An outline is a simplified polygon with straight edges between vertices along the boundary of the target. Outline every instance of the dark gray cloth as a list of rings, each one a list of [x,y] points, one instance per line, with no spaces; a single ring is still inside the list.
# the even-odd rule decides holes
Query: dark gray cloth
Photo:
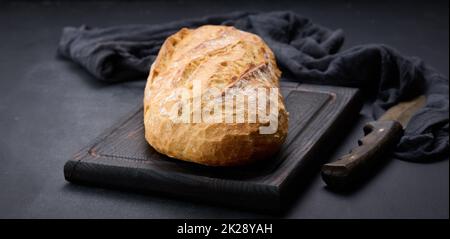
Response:
[[[395,151],[397,157],[405,160],[427,162],[448,158],[449,140],[449,99],[448,78],[425,64],[418,58],[406,57],[388,46],[375,44],[358,46],[339,52],[344,40],[343,32],[339,30],[331,30],[313,23],[308,19],[292,12],[255,13],[237,12],[223,15],[156,25],[132,25],[103,28],[91,28],[84,26],[78,28],[70,27],[64,28],[58,50],[59,54],[80,64],[100,80],[109,82],[140,79],[145,79],[152,63],[165,39],[183,27],[196,27],[207,24],[234,26],[239,29],[254,33],[262,37],[274,52],[284,76],[293,81],[355,87],[359,87],[368,98],[375,97],[373,113],[375,119],[379,117],[385,110],[399,102],[423,94],[427,96],[426,106],[414,115],[407,127],[404,134]]]

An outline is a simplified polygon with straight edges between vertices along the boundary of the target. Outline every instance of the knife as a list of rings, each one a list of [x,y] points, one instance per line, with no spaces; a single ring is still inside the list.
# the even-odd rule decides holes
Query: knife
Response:
[[[418,109],[422,108],[426,100],[426,96],[422,95],[412,100],[405,102],[401,102],[392,107],[381,116],[378,120],[367,123],[363,128],[365,136],[358,141],[358,146],[345,155],[341,157],[336,161],[322,166],[321,173],[323,179],[329,188],[337,190],[345,190],[359,183],[367,176],[371,173],[377,164],[388,158],[386,154],[393,150],[403,135],[404,129],[412,116]]]

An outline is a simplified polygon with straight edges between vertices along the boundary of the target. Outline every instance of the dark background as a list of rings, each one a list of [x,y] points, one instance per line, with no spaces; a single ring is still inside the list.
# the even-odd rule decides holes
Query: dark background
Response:
[[[310,18],[315,22],[331,28],[343,28],[347,37],[344,48],[367,43],[382,43],[393,46],[406,55],[418,56],[447,76],[449,72],[449,48],[448,1],[395,2],[313,1],[176,1],[124,2],[103,1],[99,2],[0,2],[0,218],[85,218],[242,218],[269,217],[269,215],[151,195],[144,195],[76,185],[67,183],[63,176],[63,165],[68,158],[127,113],[142,100],[144,81],[130,82],[110,85],[99,83],[81,68],[74,64],[57,58],[55,53],[62,27],[83,25],[102,26],[135,23],[157,24],[169,21],[239,10],[292,10]],[[426,164],[419,164],[393,160],[371,181],[361,189],[351,194],[338,194],[328,191],[317,174],[304,192],[281,217],[292,218],[449,218],[449,160]],[[356,141],[362,134],[361,126],[369,119],[367,106],[345,140],[333,153],[332,159],[343,154],[356,145]]]

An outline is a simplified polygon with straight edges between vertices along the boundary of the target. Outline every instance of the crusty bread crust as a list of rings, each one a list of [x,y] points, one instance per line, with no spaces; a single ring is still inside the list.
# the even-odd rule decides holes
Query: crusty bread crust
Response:
[[[231,166],[248,164],[253,161],[267,158],[276,153],[286,138],[288,126],[288,115],[286,111],[281,93],[278,90],[278,128],[274,134],[260,134],[259,127],[265,124],[259,122],[229,123],[174,123],[162,109],[171,108],[180,99],[173,99],[173,93],[176,88],[192,89],[194,80],[200,81],[203,90],[214,87],[220,90],[224,94],[229,93],[236,89],[264,87],[268,89],[278,87],[281,73],[277,67],[273,53],[260,37],[253,34],[241,31],[232,27],[207,25],[196,29],[188,29],[184,28],[166,40],[151,68],[145,91],[144,104],[144,115],[145,137],[149,144],[159,152],[174,158],[211,166]],[[201,101],[203,107],[213,101]],[[223,114],[228,113],[223,109]]]

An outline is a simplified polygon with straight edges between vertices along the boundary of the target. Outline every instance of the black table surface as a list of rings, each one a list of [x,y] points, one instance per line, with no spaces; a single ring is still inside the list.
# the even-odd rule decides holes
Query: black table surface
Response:
[[[222,1],[189,3],[183,0],[170,2],[163,1],[147,2],[48,2],[36,3],[28,2],[0,3],[0,146],[0,218],[246,218],[275,217],[266,214],[186,201],[182,199],[132,193],[70,184],[65,181],[63,175],[63,165],[69,157],[141,102],[145,81],[139,81],[109,85],[96,82],[94,78],[77,65],[57,58],[55,53],[62,27],[70,25],[112,26],[120,24],[139,23],[155,24],[175,20],[237,10],[260,10],[264,11],[289,9],[309,17],[317,23],[333,28],[343,28],[346,34],[345,48],[363,43],[383,43],[393,46],[406,55],[419,56],[447,76],[449,71],[449,47],[448,2],[429,1],[392,3],[376,1],[369,3],[305,1]],[[359,190],[349,194],[337,194],[326,189],[318,174],[311,181],[289,210],[278,216],[286,218],[449,218],[449,160],[426,164],[421,164],[392,160],[376,177]],[[362,134],[361,126],[370,119],[367,105],[345,139],[332,153],[330,159],[335,158],[351,149]]]

